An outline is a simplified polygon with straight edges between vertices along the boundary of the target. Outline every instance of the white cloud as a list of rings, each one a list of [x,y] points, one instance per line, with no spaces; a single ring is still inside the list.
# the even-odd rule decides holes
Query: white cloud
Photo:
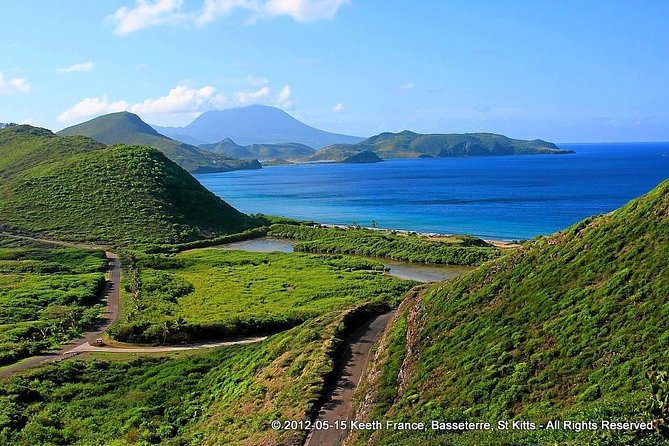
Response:
[[[86,61],[88,62],[78,63],[74,64],[68,67],[58,68],[56,71],[61,74],[67,74],[77,72],[87,72],[92,71],[94,67],[94,63],[90,61]]]
[[[167,95],[154,99],[147,99],[140,103],[135,104],[130,107],[130,111],[137,114],[148,115],[190,113],[201,112],[210,109],[224,107],[227,103],[227,98],[221,94],[212,86],[206,86],[199,88],[191,88],[184,86],[177,86],[171,90]]]
[[[84,98],[58,116],[58,122],[68,122],[79,121],[101,115],[121,111],[129,111],[151,121],[162,120],[178,121],[187,117],[191,119],[205,111],[227,107],[249,105],[255,103],[271,103],[284,108],[288,108],[292,106],[290,85],[285,85],[274,98],[270,97],[271,89],[266,85],[256,90],[234,92],[231,100],[211,85],[195,88],[184,85],[178,85],[170,90],[166,95],[160,97],[146,99],[140,102],[132,103],[122,100],[110,101],[107,96]]]
[[[415,88],[415,84],[412,82],[408,82],[399,86],[399,89],[404,90],[411,90]]]
[[[340,7],[344,4],[349,3],[349,0],[269,0],[264,5],[263,12],[270,16],[289,16],[297,22],[310,22],[333,19]]]
[[[107,17],[107,20],[115,25],[114,33],[120,36],[123,36],[148,27],[179,22],[187,19],[187,16],[180,12],[184,2],[183,0],[136,0],[134,8],[122,7],[118,9],[115,13]]]
[[[344,110],[345,109],[345,105],[342,103],[337,103],[333,108],[332,110],[335,112],[340,112]]]
[[[118,101],[110,102],[105,94],[101,97],[91,97],[85,98],[58,116],[58,122],[68,122],[105,114],[127,110],[129,108],[130,104],[124,101]]]
[[[205,0],[202,10],[194,15],[194,22],[199,26],[203,26],[214,21],[220,17],[228,15],[234,10],[239,8],[254,11],[258,11],[258,2],[255,0]]]
[[[236,92],[236,99],[239,104],[242,105],[248,104],[256,102],[261,99],[267,97],[270,93],[270,88],[267,86],[265,86],[256,91],[252,92]]]
[[[61,122],[68,122],[120,111],[129,111],[144,116],[150,116],[170,114],[191,114],[223,107],[228,104],[227,98],[210,85],[199,88],[190,88],[186,86],[177,86],[169,91],[167,95],[153,99],[149,99],[133,104],[126,101],[118,101],[110,102],[106,95],[99,97],[85,98],[61,114],[57,119]]]
[[[280,107],[287,109],[292,106],[291,93],[291,89],[290,85],[285,85],[280,91],[276,99],[276,104]]]
[[[0,71],[0,94],[10,94],[22,92],[26,92],[30,91],[31,87],[27,80],[22,78],[6,79],[4,78],[4,74]]]
[[[106,19],[114,25],[114,33],[121,36],[149,27],[167,24],[188,23],[201,27],[213,22],[238,10],[244,11],[249,14],[248,23],[253,23],[260,19],[270,19],[282,16],[291,17],[294,21],[304,23],[333,19],[341,6],[350,2],[350,0],[205,0],[200,9],[188,12],[183,10],[185,2],[181,0],[136,0],[134,7],[121,7]]]

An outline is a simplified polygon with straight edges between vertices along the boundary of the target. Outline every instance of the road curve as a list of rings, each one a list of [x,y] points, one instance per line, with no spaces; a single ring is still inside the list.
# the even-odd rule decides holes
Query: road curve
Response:
[[[120,295],[121,263],[117,255],[106,250],[106,255],[109,262],[110,270],[110,274],[105,289],[105,298],[106,302],[103,320],[94,330],[84,333],[82,337],[65,345],[59,350],[48,354],[37,356],[10,366],[4,368],[0,373],[0,378],[9,376],[18,371],[27,369],[48,362],[57,362],[75,356],[80,353],[77,349],[84,345],[88,345],[89,341],[94,339],[111,326],[115,321],[118,316]]]

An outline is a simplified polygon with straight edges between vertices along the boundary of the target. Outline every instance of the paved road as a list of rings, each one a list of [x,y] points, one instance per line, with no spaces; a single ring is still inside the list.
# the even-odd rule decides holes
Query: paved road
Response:
[[[328,421],[331,427],[336,420],[347,421],[352,418],[352,398],[368,362],[371,349],[376,339],[385,329],[394,312],[388,312],[362,325],[351,335],[349,347],[346,352],[346,362],[342,373],[333,392],[319,413],[318,420]],[[311,430],[305,442],[305,446],[338,446],[345,438],[348,432],[343,430],[328,429],[330,430]]]

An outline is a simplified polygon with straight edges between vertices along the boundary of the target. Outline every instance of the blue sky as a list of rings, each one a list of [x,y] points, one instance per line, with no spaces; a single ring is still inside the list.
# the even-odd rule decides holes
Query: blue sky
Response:
[[[540,138],[560,142],[625,141],[668,141],[669,133],[669,1],[507,1],[235,0],[130,0],[108,1],[71,0],[64,2],[4,0],[0,44],[0,122],[17,121],[58,129],[100,114],[128,108],[150,123],[184,126],[204,110],[258,103],[279,106],[310,125],[331,131],[366,136],[385,131],[453,132],[488,131],[523,138]]]

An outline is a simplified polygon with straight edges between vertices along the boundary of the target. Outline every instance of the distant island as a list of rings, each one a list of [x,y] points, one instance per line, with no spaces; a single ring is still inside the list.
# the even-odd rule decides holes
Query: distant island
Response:
[[[442,134],[419,134],[406,130],[399,133],[385,132],[362,141],[356,144],[339,144],[328,146],[306,157],[301,161],[308,162],[341,162],[359,153],[370,152],[376,155],[381,159],[402,158],[416,158],[470,156],[491,156],[514,155],[547,154],[569,154],[575,152],[558,148],[555,144],[540,139],[530,140],[513,139],[502,135],[490,133]]]
[[[136,144],[154,147],[191,173],[209,173],[251,169],[259,169],[264,165],[280,165],[300,163],[377,163],[386,159],[552,154],[570,154],[574,151],[561,149],[554,144],[540,139],[523,140],[492,133],[436,134],[421,134],[406,130],[398,133],[386,132],[364,139],[325,132],[305,125],[281,110],[264,106],[252,106],[243,108],[205,112],[189,126],[179,129],[150,126],[137,115],[127,112],[110,113],[62,130],[57,133],[62,136],[87,136],[108,145],[119,144]],[[222,137],[217,141],[196,146],[183,141],[211,140],[216,137]],[[327,141],[340,141],[317,150],[313,148]],[[173,134],[175,139],[167,136],[156,129]],[[305,141],[316,143],[309,146]],[[188,129],[189,135],[183,134]]]
[[[184,127],[172,127],[152,126],[160,133],[176,140],[193,145],[210,144],[216,144],[228,137],[240,145],[261,144],[297,143],[317,148],[321,148],[329,145],[342,143],[353,144],[362,141],[362,137],[338,134],[317,129],[301,122],[279,108],[261,105],[251,105],[244,107],[208,111],[203,113],[192,122]]]

